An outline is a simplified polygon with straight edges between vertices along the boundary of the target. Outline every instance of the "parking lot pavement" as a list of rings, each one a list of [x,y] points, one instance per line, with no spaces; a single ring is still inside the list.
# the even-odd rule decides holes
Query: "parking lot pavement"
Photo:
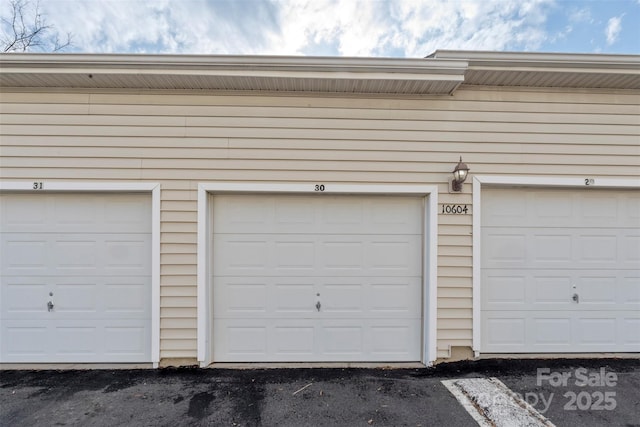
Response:
[[[601,361],[595,360],[583,361],[577,360],[570,363],[560,363],[556,361],[532,361],[518,373],[506,373],[499,377],[503,383],[557,426],[570,427],[594,427],[611,426],[640,427],[640,362],[636,360],[613,360]]]
[[[558,426],[621,425],[639,425],[640,401],[640,362],[636,360],[564,361],[493,361],[451,363],[421,369],[286,369],[237,370],[203,369],[44,371],[0,371],[0,426],[60,425],[111,426],[121,425],[152,426],[208,425],[227,426],[477,426],[476,422],[442,383],[443,379],[496,377],[531,404],[535,393],[553,397],[544,415]],[[617,374],[618,382],[598,388],[567,382],[567,389],[560,387],[554,380],[570,373],[574,380],[601,370]],[[616,392],[607,401],[615,400],[617,406],[610,410],[592,408],[599,396],[598,391]],[[569,398],[563,395],[570,391],[576,392],[576,410],[565,409]],[[586,410],[585,392],[591,393],[592,405]],[[588,372],[576,370],[584,367]]]

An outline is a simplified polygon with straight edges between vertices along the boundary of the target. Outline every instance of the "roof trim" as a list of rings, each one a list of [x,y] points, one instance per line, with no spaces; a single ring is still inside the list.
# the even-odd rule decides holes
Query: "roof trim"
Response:
[[[588,68],[592,66],[603,67],[622,67],[626,68],[635,67],[640,71],[640,55],[608,54],[557,53],[519,52],[470,51],[460,50],[437,50],[426,58],[441,59],[453,59],[464,60],[468,62],[470,66],[485,64],[493,64],[497,63],[508,64],[520,64],[524,63],[553,66],[560,66],[564,67],[569,66],[577,68]]]
[[[428,57],[435,60],[451,60],[463,58],[468,62],[468,69],[465,73],[465,85],[488,86],[552,87],[561,88],[614,89],[627,89],[636,90],[640,89],[640,55],[585,54],[498,52],[483,52],[439,50]]]
[[[203,55],[28,54],[22,53],[0,54],[0,87],[58,88],[163,90],[168,89],[191,90],[222,90],[394,94],[419,95],[440,95],[451,94],[461,85],[577,88],[640,89],[640,55],[624,55],[457,51],[440,50],[425,58],[416,59],[400,58],[369,58],[335,57]]]
[[[464,60],[425,61],[421,59],[304,57],[264,56],[126,55],[45,54],[1,54],[0,87],[118,88],[131,89],[235,90],[359,93],[428,94],[450,94],[463,82],[467,64]]]

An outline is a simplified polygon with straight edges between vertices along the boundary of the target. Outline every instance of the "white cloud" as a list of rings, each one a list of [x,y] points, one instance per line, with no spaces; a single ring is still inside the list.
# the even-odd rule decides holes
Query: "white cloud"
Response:
[[[593,20],[590,8],[584,7],[580,9],[574,9],[570,10],[569,15],[569,20],[574,23],[589,22],[593,22]]]
[[[613,17],[608,20],[607,26],[605,32],[607,43],[609,46],[616,42],[623,26],[621,24],[624,14],[617,17]]]
[[[424,57],[437,49],[511,50],[538,50],[546,43],[558,38],[558,29],[548,33],[547,27],[550,15],[559,9],[557,0],[239,0],[40,0],[50,21],[60,32],[73,32],[75,49],[84,52],[125,52],[166,53],[378,56]],[[584,21],[587,11],[575,11],[574,19]]]
[[[256,1],[154,0],[42,0],[42,6],[57,30],[73,32],[75,49],[86,52],[121,52],[226,54],[233,53],[260,53],[269,43],[269,34],[275,30],[275,16],[273,3],[266,1]]]
[[[471,0],[450,2],[442,0],[406,0],[384,1],[330,0],[300,0],[293,2],[277,2],[281,7],[281,29],[278,53],[307,53],[320,42],[335,45],[340,55],[372,56],[393,55],[423,57],[439,48],[497,50],[522,47],[532,49],[538,48],[545,37],[542,27],[545,21],[545,9],[551,0],[513,0],[489,1]]]

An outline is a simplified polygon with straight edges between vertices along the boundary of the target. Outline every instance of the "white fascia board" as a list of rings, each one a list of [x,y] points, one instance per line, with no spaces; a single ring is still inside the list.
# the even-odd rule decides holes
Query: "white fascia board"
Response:
[[[214,69],[219,70],[287,71],[370,72],[423,73],[445,74],[454,73],[462,73],[467,67],[467,61],[463,59],[447,59],[435,61],[419,58],[366,58],[279,56],[187,55],[121,55],[99,54],[29,54],[12,53],[0,55],[4,70],[25,68],[31,70],[44,70],[50,68],[57,70],[67,69],[94,72],[98,69],[126,70],[130,72],[142,72],[155,69],[170,74],[180,70],[197,70],[202,72]]]
[[[154,190],[159,185],[156,183],[121,182],[75,182],[35,180],[31,181],[0,181],[0,191],[31,191],[35,192],[58,191],[107,191],[120,192],[124,191],[131,192],[149,192]],[[42,185],[35,185],[37,183]]]
[[[333,193],[346,194],[393,194],[416,195],[425,195],[433,193],[437,191],[437,186],[417,184],[396,185],[390,184],[343,184],[321,183],[229,183],[202,183],[198,187],[208,192],[225,193],[243,192],[276,193],[322,193],[329,194]],[[316,189],[316,185],[323,186]]]
[[[208,275],[208,258],[209,254],[208,239],[208,194],[203,185],[198,185],[197,200],[197,309],[197,360],[201,367],[207,367],[211,362],[211,354],[208,343],[209,326]]]
[[[579,187],[602,188],[629,188],[640,187],[640,178],[617,178],[581,177],[549,177],[527,176],[475,176],[473,180],[477,180],[479,184],[486,184],[510,186],[538,186],[561,187]]]
[[[0,56],[3,66],[0,70],[0,75],[5,74],[43,75],[54,74],[76,75],[84,79],[88,75],[114,75],[138,77],[146,75],[257,78],[360,80],[431,81],[463,81],[467,65],[467,61],[457,60],[437,60],[394,58],[345,58],[301,57],[218,56],[96,55],[5,54]]]
[[[538,70],[545,67],[556,68],[570,68],[575,72],[576,68],[583,68],[587,69],[594,68],[610,70],[618,68],[623,68],[630,72],[635,72],[639,70],[640,62],[640,55],[594,54],[550,53],[518,52],[467,51],[459,51],[439,50],[428,57],[436,59],[465,60],[469,62],[470,69],[481,65],[510,68],[527,65]]]
[[[160,286],[161,256],[160,252],[161,242],[161,203],[160,184],[155,184],[152,190],[152,283],[151,296],[152,300],[151,309],[151,341],[151,356],[154,369],[159,366],[160,358],[160,307],[161,291]]]
[[[480,207],[481,199],[481,188],[482,182],[478,176],[474,176],[472,186],[472,205],[473,209],[472,222],[472,349],[476,358],[480,353],[481,333],[481,289],[480,291],[481,282],[480,278],[481,274],[481,265],[480,261],[481,251],[480,247],[481,241],[480,237],[481,229],[481,211]]]
[[[427,217],[426,224],[427,228],[424,232],[425,256],[429,262],[424,262],[424,268],[429,271],[423,271],[423,280],[427,282],[423,287],[425,296],[423,300],[423,328],[424,346],[422,363],[431,367],[437,358],[437,321],[438,317],[437,313],[438,309],[437,297],[438,269],[438,193],[436,188],[427,197],[425,213]]]
[[[454,74],[440,72],[436,73],[417,72],[413,73],[406,72],[362,71],[327,71],[317,70],[303,71],[251,70],[212,69],[208,70],[192,69],[169,70],[157,69],[132,70],[128,69],[65,69],[49,68],[45,69],[20,68],[0,71],[0,75],[11,73],[42,75],[77,75],[83,79],[88,75],[96,76],[105,75],[131,76],[137,78],[144,75],[151,76],[225,77],[230,78],[268,78],[294,80],[299,79],[334,80],[410,81],[464,82],[464,77],[462,73]]]

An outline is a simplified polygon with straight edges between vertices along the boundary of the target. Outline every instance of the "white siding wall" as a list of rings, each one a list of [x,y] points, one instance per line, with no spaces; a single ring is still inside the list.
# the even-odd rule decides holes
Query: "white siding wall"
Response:
[[[372,183],[414,183],[439,185],[440,203],[471,204],[471,185],[466,183],[463,194],[447,195],[447,180],[460,154],[471,169],[471,174],[610,177],[638,177],[640,161],[640,92],[558,91],[462,88],[450,97],[397,98],[231,94],[161,94],[25,92],[4,91],[1,98],[0,178],[4,180],[95,180],[152,181],[161,183],[161,358],[196,358],[196,189],[198,181],[258,181]],[[470,347],[472,335],[472,235],[472,216],[439,215],[438,355],[446,358],[448,346]]]

